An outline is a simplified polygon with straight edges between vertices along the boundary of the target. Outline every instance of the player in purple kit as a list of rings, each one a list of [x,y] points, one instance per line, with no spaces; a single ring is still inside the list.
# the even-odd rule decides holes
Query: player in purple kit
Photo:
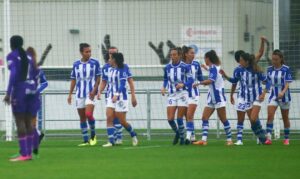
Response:
[[[31,160],[32,158],[33,133],[32,120],[33,116],[37,113],[36,102],[37,102],[35,93],[37,89],[36,77],[38,76],[38,71],[35,66],[33,62],[31,57],[27,54],[23,48],[23,37],[16,35],[11,37],[10,44],[12,52],[8,54],[7,59],[8,68],[10,72],[9,82],[4,100],[6,104],[11,104],[14,117],[15,117],[20,150],[20,155],[10,159],[13,162],[18,161],[22,161]]]

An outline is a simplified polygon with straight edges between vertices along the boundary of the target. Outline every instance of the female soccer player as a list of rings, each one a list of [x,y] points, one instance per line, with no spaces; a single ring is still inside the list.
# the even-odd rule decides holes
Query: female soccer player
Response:
[[[7,56],[7,60],[8,68],[10,71],[9,83],[7,89],[6,95],[4,99],[5,103],[12,105],[12,109],[16,122],[18,138],[19,138],[20,155],[10,159],[10,161],[24,161],[32,159],[32,149],[33,135],[32,120],[33,116],[37,113],[36,107],[36,98],[35,94],[37,87],[36,81],[35,80],[38,74],[38,72],[33,63],[31,58],[25,51],[22,47],[23,45],[23,38],[17,35],[11,37],[10,42],[12,52]]]
[[[234,84],[240,81],[241,90],[240,88],[238,100],[239,99],[237,108],[243,111],[247,112],[248,116],[250,116],[251,127],[253,131],[259,139],[261,143],[265,143],[265,133],[258,118],[261,107],[262,102],[265,94],[266,88],[264,91],[262,88],[262,82],[266,82],[267,80],[266,76],[262,72],[255,59],[255,56],[247,53],[242,53],[239,60],[240,66],[235,70],[233,78],[229,78],[224,71],[221,71],[224,77]]]
[[[95,120],[93,114],[95,103],[94,97],[97,93],[98,88],[100,81],[101,71],[99,62],[91,57],[91,48],[89,44],[85,43],[80,43],[80,51],[82,58],[73,63],[73,68],[71,74],[71,82],[69,94],[68,99],[68,103],[71,104],[72,100],[72,94],[76,85],[76,105],[77,109],[80,119],[80,123],[83,139],[83,143],[78,145],[81,146],[96,145],[97,141],[96,139],[95,126]],[[86,118],[88,119],[89,126],[91,131],[91,137],[89,140]]]
[[[184,140],[184,128],[183,117],[186,113],[188,104],[188,93],[186,89],[189,85],[187,81],[187,75],[188,71],[187,66],[184,62],[181,61],[182,55],[182,48],[179,47],[171,49],[170,53],[171,63],[167,65],[164,69],[164,79],[163,86],[161,90],[161,95],[162,93],[163,97],[168,89],[167,110],[167,114],[168,122],[172,129],[176,133],[173,141],[173,145],[176,145],[180,138],[180,145],[184,145],[185,141]],[[174,120],[176,111],[177,111],[177,126]]]
[[[46,79],[46,77],[42,69],[40,69],[37,65],[37,57],[35,49],[32,47],[28,47],[26,51],[27,51],[27,53],[31,55],[33,62],[35,65],[35,66],[39,72],[37,83],[38,85],[36,93],[37,98],[37,111],[39,112],[41,109],[41,97],[40,95],[48,85],[48,83]],[[37,120],[37,114],[35,114],[33,118],[32,124],[33,126],[33,152],[34,156],[37,156],[40,142],[44,135],[45,134],[41,133],[36,126]]]
[[[117,53],[118,51],[118,49],[117,48],[112,46],[108,50],[108,54],[106,54],[104,60],[105,60],[105,64],[102,69],[102,80],[100,85],[100,89],[97,96],[98,98],[98,100],[100,100],[101,94],[105,88],[107,84],[107,77],[109,70],[111,67],[110,63],[109,65],[109,61],[111,58],[113,53]],[[115,136],[115,143],[116,145],[120,145],[123,143],[122,140],[123,137],[122,132],[122,126],[118,118],[114,118],[113,122],[115,129],[114,138]],[[135,107],[137,106],[137,102],[135,94],[134,79],[133,81],[132,75],[128,69],[127,73],[128,79],[127,79],[131,93],[131,98],[132,106]],[[105,98],[107,98],[107,94],[106,92]],[[126,63],[125,66],[127,66]]]
[[[220,73],[219,74],[220,68],[221,63],[219,59],[219,58],[214,50],[211,50],[205,54],[205,62],[208,67],[209,65],[209,72],[208,79],[196,84],[193,85],[196,86],[200,84],[203,85],[208,85],[209,87],[207,99],[207,105],[204,109],[202,119],[202,140],[193,143],[193,144],[198,145],[207,145],[207,140],[209,124],[208,120],[216,109],[218,114],[219,119],[222,121],[227,138],[226,146],[227,145],[233,145],[233,143],[231,137],[231,129],[230,124],[226,117],[226,110],[225,106],[226,104],[226,100],[224,92],[224,82],[222,77]]]
[[[251,109],[247,109],[249,105],[245,103],[244,97],[242,97],[243,91],[247,88],[240,83],[232,83],[231,91],[230,96],[230,100],[231,104],[235,105],[235,106],[237,113],[237,143],[236,141],[235,145],[243,145],[242,139],[244,126],[244,123],[246,111],[248,111],[247,114],[250,119]],[[258,52],[256,53],[255,58],[256,61],[259,61],[262,56],[264,52],[264,43],[266,40],[267,39],[263,36],[261,37],[260,38],[260,47]],[[235,52],[235,60],[238,64],[239,63],[240,57],[241,54],[246,52],[239,50]],[[238,91],[239,91],[237,95],[237,101],[235,101],[234,96],[235,91],[237,87],[238,84]],[[233,73],[234,75],[240,71],[241,66],[239,65],[234,71]]]
[[[268,118],[266,127],[267,135],[267,140],[265,144],[272,144],[271,138],[273,127],[273,122],[275,113],[279,105],[281,111],[282,117],[284,124],[284,138],[283,145],[289,145],[289,133],[290,129],[289,112],[291,97],[290,93],[289,86],[292,81],[292,77],[290,69],[288,66],[284,65],[284,61],[283,54],[280,50],[274,50],[272,56],[272,66],[269,67],[267,71],[268,82],[271,88],[271,91],[268,102]]]
[[[121,124],[130,134],[132,138],[132,145],[137,147],[138,143],[137,135],[130,124],[126,120],[126,114],[128,111],[128,93],[126,83],[128,79],[128,74],[132,74],[131,73],[128,66],[124,64],[124,58],[122,53],[113,53],[109,62],[111,66],[108,70],[107,75],[104,75],[103,78],[107,86],[106,101],[106,105],[107,127],[107,131],[109,142],[102,147],[112,147],[115,143],[114,132],[115,134],[115,128],[113,125],[113,119],[118,118]],[[100,92],[102,90],[105,88],[101,87]]]
[[[199,62],[195,60],[194,61],[195,55],[195,53],[193,48],[185,46],[182,47],[183,53],[183,59],[188,66],[187,65],[188,70],[188,74],[191,75],[192,81],[188,87],[187,89],[188,93],[188,105],[186,119],[187,119],[186,126],[186,131],[187,129],[185,144],[187,145],[196,140],[195,138],[194,127],[194,115],[199,102],[199,98],[200,94],[199,90],[197,86],[193,87],[192,85],[197,83],[203,81],[203,77],[201,67]]]

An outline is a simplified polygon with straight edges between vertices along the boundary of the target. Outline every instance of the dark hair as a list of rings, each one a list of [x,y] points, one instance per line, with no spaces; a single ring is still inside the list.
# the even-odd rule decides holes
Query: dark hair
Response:
[[[26,81],[27,76],[28,72],[29,61],[27,57],[27,55],[23,48],[22,49],[23,43],[23,39],[22,37],[18,35],[15,35],[10,38],[10,45],[12,50],[18,50],[19,54],[21,58],[21,79],[22,81]]]
[[[118,68],[123,68],[124,66],[124,58],[122,53],[114,53],[113,52],[112,57],[115,61],[117,65]]]
[[[177,51],[177,52],[181,59],[182,57],[182,48],[180,47],[174,47],[176,48],[171,48],[170,52],[173,50]]]
[[[284,64],[284,56],[282,52],[278,49],[275,49],[272,54],[273,55],[279,56],[281,60],[281,64]]]
[[[234,55],[235,57],[236,62],[238,63],[240,59],[241,54],[246,53],[242,50],[237,50],[239,51],[236,51]]]
[[[80,52],[83,52],[84,48],[90,47],[90,45],[86,43],[81,43],[80,42],[79,47]]]
[[[103,56],[104,56],[104,60],[106,64],[109,60],[109,52],[107,52],[109,51],[105,52]]]
[[[221,63],[220,59],[219,58],[214,50],[211,50],[205,53],[205,58],[209,58],[209,59],[211,62],[212,63],[216,65],[220,65]]]
[[[186,54],[190,51],[188,50],[194,49],[192,47],[188,47],[184,45],[182,48],[182,57],[183,61],[186,61]]]
[[[241,58],[242,58],[247,62],[248,62],[249,67],[250,67],[255,71],[253,72],[261,73],[262,71],[262,69],[260,67],[257,63],[255,59],[255,56],[252,54],[247,53],[243,53],[242,55],[241,53]]]

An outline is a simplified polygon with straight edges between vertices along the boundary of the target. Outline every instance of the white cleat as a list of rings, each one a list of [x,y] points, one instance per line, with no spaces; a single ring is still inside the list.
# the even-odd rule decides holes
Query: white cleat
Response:
[[[102,145],[102,147],[108,148],[106,147],[112,147],[113,145],[113,144],[109,142],[107,143]]]
[[[122,145],[123,144],[122,139],[117,139],[115,143],[117,145]]]
[[[241,146],[243,145],[243,142],[240,140],[239,140],[235,143],[234,144],[234,145]]]
[[[137,146],[138,144],[138,140],[136,136],[132,137],[132,144],[133,146]]]

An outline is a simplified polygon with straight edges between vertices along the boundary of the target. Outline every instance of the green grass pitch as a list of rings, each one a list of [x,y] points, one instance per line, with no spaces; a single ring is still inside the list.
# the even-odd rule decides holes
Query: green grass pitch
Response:
[[[50,139],[43,142],[40,151],[40,158],[27,162],[12,163],[8,161],[9,156],[13,154],[17,151],[17,142],[0,142],[0,179],[15,179],[20,178],[24,179],[69,178],[91,178],[116,179],[120,178],[133,179],[135,178],[140,179],[165,179],[169,178],[173,179],[220,178],[237,178],[241,179],[248,178],[300,178],[300,141],[292,140],[290,146],[282,146],[282,140],[274,141],[273,146],[258,146],[254,140],[248,140],[244,141],[244,146],[225,146],[223,140],[209,140],[208,146],[172,146],[170,141],[163,140],[141,140],[139,147],[132,147],[128,139],[122,146],[118,146],[111,148],[103,148],[99,146],[105,142],[100,140],[98,146],[79,148],[77,145],[79,141],[62,139]]]

